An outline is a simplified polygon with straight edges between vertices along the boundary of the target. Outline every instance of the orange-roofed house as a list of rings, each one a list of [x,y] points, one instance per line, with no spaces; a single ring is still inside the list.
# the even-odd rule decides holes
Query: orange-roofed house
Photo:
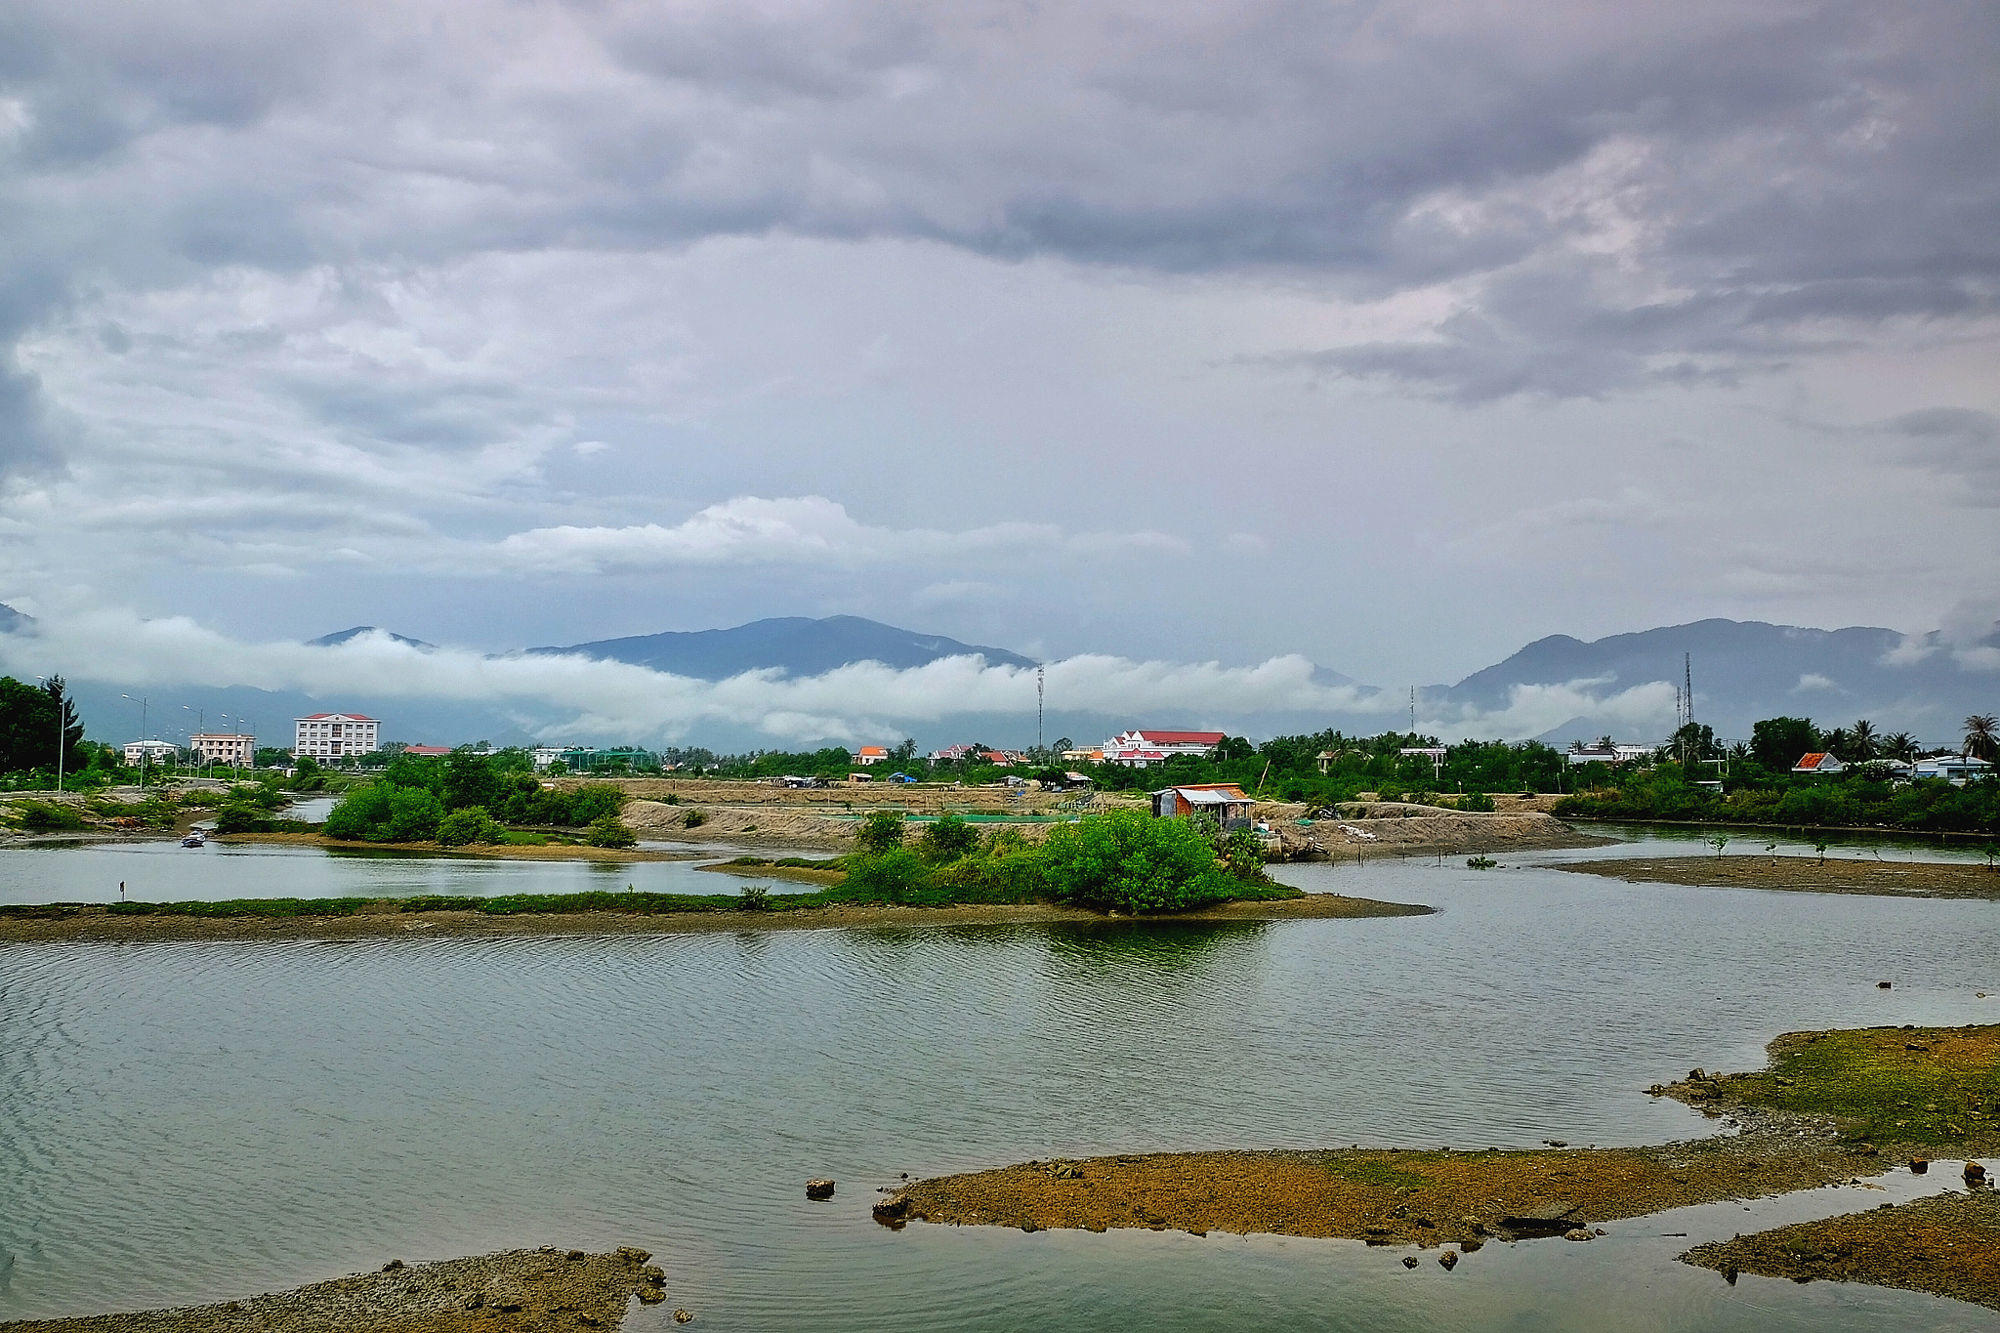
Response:
[[[862,747],[854,753],[853,758],[854,763],[860,766],[867,767],[886,761],[889,756],[886,747],[871,745]]]
[[[1848,766],[1830,752],[1814,752],[1804,755],[1791,771],[1796,774],[1831,775],[1843,772]]]

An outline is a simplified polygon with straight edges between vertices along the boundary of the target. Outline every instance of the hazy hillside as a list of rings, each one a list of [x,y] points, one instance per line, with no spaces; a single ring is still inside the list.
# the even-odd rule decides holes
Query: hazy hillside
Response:
[[[924,635],[855,616],[837,616],[821,619],[790,617],[765,619],[732,628],[687,632],[669,632],[531,650],[538,652],[580,653],[706,680],[720,680],[749,670],[777,667],[792,675],[816,675],[856,661],[876,661],[898,669],[917,667],[942,658],[977,654],[993,665],[1034,666],[1033,660],[1004,649],[966,644],[942,636]]]

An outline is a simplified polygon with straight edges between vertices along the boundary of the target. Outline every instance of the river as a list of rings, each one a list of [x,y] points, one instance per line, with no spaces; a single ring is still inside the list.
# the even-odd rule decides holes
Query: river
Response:
[[[669,1303],[632,1314],[627,1329],[666,1329],[677,1305],[713,1329],[828,1329],[1987,1329],[1992,1312],[1906,1292],[1742,1278],[1734,1288],[1673,1258],[1698,1241],[1896,1196],[1841,1190],[1613,1223],[1599,1242],[1490,1245],[1449,1273],[1349,1242],[1166,1233],[1043,1233],[871,1223],[873,1189],[900,1179],[1040,1157],[1154,1149],[1381,1144],[1460,1147],[1638,1143],[1709,1133],[1708,1121],[1641,1090],[1691,1067],[1754,1068],[1772,1034],[1800,1027],[2000,1021],[2000,973],[2000,904],[1633,885],[1541,867],[1560,856],[1514,854],[1491,872],[1410,860],[1281,868],[1301,887],[1436,904],[1432,917],[1195,926],[999,927],[600,937],[0,946],[0,1319],[221,1299],[381,1265],[527,1244],[648,1246],[670,1274]],[[568,864],[447,861],[424,868],[316,853],[199,861],[233,878],[213,896],[378,892],[382,874],[570,884],[603,872]],[[0,884],[17,887],[81,851],[0,852]],[[818,1174],[840,1181],[832,1203],[807,1203],[802,1182]],[[682,866],[666,862],[613,867],[616,883]]]

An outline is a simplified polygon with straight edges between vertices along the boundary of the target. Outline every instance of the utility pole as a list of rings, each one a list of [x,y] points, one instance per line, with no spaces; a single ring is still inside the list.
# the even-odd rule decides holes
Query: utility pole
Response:
[[[1044,696],[1045,686],[1043,665],[1038,663],[1036,674],[1037,700],[1037,751],[1045,751],[1044,738]]]
[[[1416,729],[1416,692],[1415,687],[1411,685],[1409,695],[1410,734],[1414,737]]]
[[[147,782],[148,763],[150,756],[150,738],[147,732],[147,716],[148,700],[145,696],[136,698],[128,694],[122,694],[121,698],[140,703],[142,711],[142,733],[141,740],[142,760],[141,785],[143,790]]]

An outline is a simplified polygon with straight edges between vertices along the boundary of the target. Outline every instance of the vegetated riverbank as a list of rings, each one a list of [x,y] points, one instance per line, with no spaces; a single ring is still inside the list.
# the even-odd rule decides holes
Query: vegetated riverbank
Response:
[[[1177,1153],[1038,1162],[916,1182],[876,1205],[877,1218],[895,1226],[909,1220],[1040,1229],[1129,1227],[1341,1237],[1385,1245],[1454,1246],[1454,1255],[1475,1251],[1490,1238],[1514,1240],[1556,1235],[1589,1240],[1600,1223],[1692,1204],[1765,1196],[1843,1182],[1911,1157],[1965,1157],[2000,1151],[2000,1026],[1949,1029],[1894,1028],[1788,1034],[1771,1043],[1772,1064],[1762,1072],[1714,1078],[1695,1070],[1687,1081],[1653,1088],[1743,1127],[1735,1136],[1635,1148],[1464,1151],[1373,1149],[1318,1151]]]
[[[211,835],[212,840],[222,844],[247,843],[311,846],[337,850],[363,852],[413,853],[436,857],[465,857],[518,860],[580,860],[622,862],[693,859],[698,854],[676,849],[595,847],[581,842],[555,842],[517,845],[483,844],[441,847],[434,842],[375,842],[336,839],[317,832],[284,831],[280,832],[244,832]]]
[[[1801,856],[1709,856],[1689,855],[1561,863],[1553,868],[1616,878],[1631,883],[1668,883],[1698,887],[1742,887],[1804,892],[1923,897],[2000,899],[2000,871],[1982,865],[1958,863],[1865,861],[1853,858],[1819,859]]]
[[[2000,1309],[2000,1194],[1990,1188],[1942,1194],[1898,1205],[1885,1204],[1864,1212],[1793,1225],[1697,1246],[1680,1257],[1686,1262],[1717,1271],[1733,1284],[1739,1272],[1807,1282],[1818,1280],[1860,1283],[1920,1291]]]
[[[542,1248],[416,1265],[393,1260],[378,1272],[335,1279],[281,1292],[206,1306],[0,1324],[0,1333],[331,1333],[568,1333],[572,1330],[611,1330],[622,1325],[631,1297],[653,1305],[665,1299],[664,1274],[644,1250],[625,1247],[602,1255]]]
[[[804,894],[769,898],[767,907],[748,908],[740,896],[580,893],[512,898],[268,900],[228,903],[0,906],[0,942],[109,942],[390,938],[420,934],[491,937],[602,934],[671,934],[850,928],[905,928],[960,925],[1206,923],[1389,917],[1430,914],[1429,906],[1325,894],[1226,903],[1175,913],[1134,917],[1039,901],[908,906],[877,902],[830,901]]]

